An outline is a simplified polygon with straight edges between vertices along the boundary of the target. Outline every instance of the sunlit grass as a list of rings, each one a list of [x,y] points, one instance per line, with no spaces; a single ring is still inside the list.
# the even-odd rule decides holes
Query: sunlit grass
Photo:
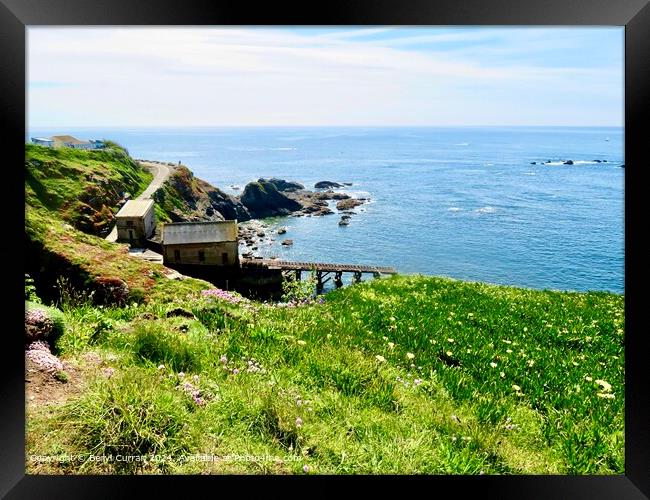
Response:
[[[163,464],[148,464],[145,472],[212,473],[427,474],[621,474],[624,469],[624,416],[623,296],[605,293],[572,293],[530,290],[415,276],[376,280],[329,293],[324,303],[285,308],[245,301],[236,304],[190,293],[165,305],[157,301],[124,308],[76,308],[67,312],[69,328],[60,340],[64,360],[98,349],[116,353],[115,374],[109,379],[98,372],[96,385],[80,398],[58,409],[49,420],[35,414],[32,429],[88,436],[80,441],[63,439],[57,446],[86,453],[134,443],[125,426],[90,424],[99,412],[113,411],[138,393],[149,402],[141,410],[136,403],[122,416],[150,437],[142,444],[168,443],[173,459]],[[28,453],[52,452],[52,439],[40,440],[31,435]],[[87,462],[82,471],[137,471]],[[185,429],[168,439],[166,423],[176,417]],[[205,454],[222,458],[215,461],[183,461],[182,455]],[[167,317],[167,312],[181,306],[197,318]],[[236,459],[246,454],[257,459]]]

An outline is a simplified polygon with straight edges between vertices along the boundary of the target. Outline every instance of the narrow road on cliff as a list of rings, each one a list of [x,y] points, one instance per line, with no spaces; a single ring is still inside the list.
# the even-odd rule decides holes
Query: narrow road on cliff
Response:
[[[138,200],[150,199],[154,192],[159,189],[172,172],[174,167],[167,164],[145,161],[138,161],[139,164],[145,169],[153,174],[154,178],[146,189],[135,199]],[[113,242],[117,241],[117,227],[116,224],[105,238],[107,240]]]
[[[154,178],[150,184],[136,199],[140,200],[149,199],[157,189],[159,189],[175,167],[166,164],[143,161],[139,161],[138,163],[154,175]]]

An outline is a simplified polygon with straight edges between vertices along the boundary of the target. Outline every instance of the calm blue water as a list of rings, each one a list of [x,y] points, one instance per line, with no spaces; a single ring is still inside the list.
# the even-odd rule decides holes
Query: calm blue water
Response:
[[[392,266],[402,273],[418,273],[529,287],[571,290],[606,290],[622,293],[624,289],[624,168],[624,136],[622,128],[498,127],[490,128],[234,128],[30,130],[28,137],[66,133],[82,138],[109,138],[123,144],[134,157],[184,163],[199,177],[232,194],[231,185],[244,186],[248,181],[273,176],[299,181],[311,188],[320,179],[354,183],[349,192],[370,197],[373,201],[359,208],[348,227],[338,227],[339,216],[287,218],[272,223],[288,227],[287,237],[294,239],[294,247],[281,247],[278,242],[260,247],[260,254],[294,260],[374,264]],[[573,159],[576,165],[540,165],[539,161]],[[593,163],[597,158],[608,163]]]

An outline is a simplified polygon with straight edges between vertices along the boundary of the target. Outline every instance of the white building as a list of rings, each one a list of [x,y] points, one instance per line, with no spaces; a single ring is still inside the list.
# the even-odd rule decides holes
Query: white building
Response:
[[[32,138],[32,142],[35,144],[48,147],[68,147],[76,149],[82,149],[86,150],[103,148],[105,146],[103,142],[98,140],[81,140],[69,135],[63,135],[59,136],[53,136],[49,139],[45,138]]]
[[[52,147],[54,142],[50,139],[46,138],[40,138],[36,137],[38,138],[33,138],[31,139],[34,144],[47,147]]]

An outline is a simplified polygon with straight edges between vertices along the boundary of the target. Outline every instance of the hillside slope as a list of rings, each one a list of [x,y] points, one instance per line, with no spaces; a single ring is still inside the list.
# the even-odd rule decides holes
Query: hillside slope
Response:
[[[396,276],[342,288],[319,298],[273,303],[254,302],[196,279],[169,280],[164,267],[127,256],[125,245],[111,243],[73,227],[87,209],[74,198],[87,191],[95,192],[105,206],[125,189],[137,190],[143,179],[127,157],[106,151],[105,156],[28,150],[26,192],[27,273],[34,274],[39,298],[62,309],[65,327],[54,348],[62,367],[54,372],[35,365],[33,350],[28,361],[26,455],[49,458],[26,462],[28,474],[128,473],[411,474],[624,474],[624,296],[607,293],[576,293],[522,289],[423,276]],[[189,193],[167,191],[171,198],[185,199]],[[204,189],[197,179],[188,184]]]

